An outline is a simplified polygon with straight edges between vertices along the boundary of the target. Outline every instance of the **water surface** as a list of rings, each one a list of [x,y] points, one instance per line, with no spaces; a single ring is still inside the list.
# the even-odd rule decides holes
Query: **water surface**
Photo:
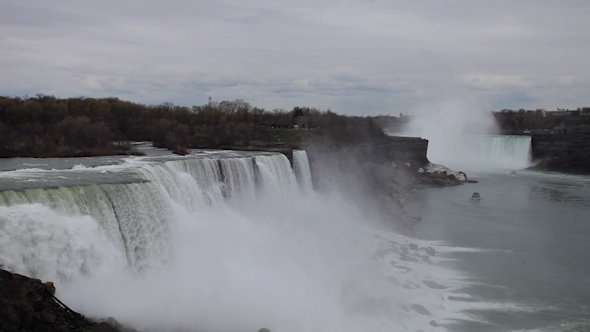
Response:
[[[428,189],[416,194],[407,207],[409,212],[423,218],[416,228],[419,236],[429,240],[443,240],[456,250],[449,256],[454,259],[446,263],[450,267],[468,273],[470,284],[463,290],[473,297],[472,321],[459,321],[449,329],[459,331],[589,331],[590,325],[590,177],[528,171],[519,171],[516,177],[509,175],[509,171],[502,170],[470,175],[480,183],[453,187]],[[481,194],[481,200],[473,202],[470,198],[475,190]]]

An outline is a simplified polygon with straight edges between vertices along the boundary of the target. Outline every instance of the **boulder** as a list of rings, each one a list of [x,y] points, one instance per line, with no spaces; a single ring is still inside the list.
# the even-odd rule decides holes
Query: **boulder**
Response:
[[[410,306],[410,310],[411,309],[422,315],[426,315],[429,316],[431,315],[430,311],[423,306],[418,304],[414,304]]]
[[[427,286],[432,289],[446,289],[446,286],[440,284],[434,281],[428,280],[423,280],[423,283]]]
[[[420,262],[415,258],[410,256],[402,255],[404,256],[400,256],[400,260],[402,261],[411,262],[417,262],[415,263]]]
[[[431,247],[427,247],[426,249],[426,253],[430,256],[435,256],[436,252],[436,250],[435,249]]]
[[[409,249],[407,247],[403,247],[402,245],[401,250],[401,255],[404,256],[408,255],[409,253]]]

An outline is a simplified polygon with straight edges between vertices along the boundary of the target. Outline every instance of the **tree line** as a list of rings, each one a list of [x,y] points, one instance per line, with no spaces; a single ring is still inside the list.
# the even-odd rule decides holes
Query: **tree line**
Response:
[[[34,97],[0,97],[0,157],[27,156],[39,157],[84,156],[129,153],[129,146],[116,142],[139,141],[152,141],[154,146],[172,149],[179,147],[188,148],[215,148],[237,146],[264,146],[278,141],[272,130],[298,127],[309,128],[320,128],[331,139],[346,141],[356,141],[367,139],[367,135],[379,134],[380,130],[367,118],[340,116],[329,110],[321,111],[315,108],[295,106],[292,110],[276,109],[269,111],[251,105],[241,99],[217,102],[210,100],[206,105],[187,107],[165,102],[158,105],[145,105],[122,100],[116,97],[100,98],[79,97],[62,99],[49,95],[38,94]]]
[[[516,110],[506,109],[492,113],[496,122],[504,134],[518,134],[537,131],[550,130],[562,124],[568,127],[586,125],[590,125],[590,107],[583,107],[576,110],[556,112],[549,112],[543,109],[529,110],[522,109]]]

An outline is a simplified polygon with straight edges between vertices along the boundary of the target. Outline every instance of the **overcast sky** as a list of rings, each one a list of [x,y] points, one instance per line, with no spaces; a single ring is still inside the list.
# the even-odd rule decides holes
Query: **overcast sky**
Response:
[[[167,102],[185,106],[206,104],[209,95],[216,101],[241,99],[265,109],[311,106],[324,110],[329,108],[338,113],[366,115],[411,112],[426,105],[464,99],[484,110],[554,108],[574,108],[590,105],[590,1],[516,0],[505,1],[439,0],[434,1],[362,0],[298,0],[294,1],[258,0],[222,1],[198,0],[0,0],[0,96],[47,94],[62,98],[81,96],[98,97],[115,96],[145,105]]]

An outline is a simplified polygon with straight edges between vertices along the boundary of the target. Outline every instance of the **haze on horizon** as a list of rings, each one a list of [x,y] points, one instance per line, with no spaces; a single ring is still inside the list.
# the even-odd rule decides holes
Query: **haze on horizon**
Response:
[[[46,94],[62,98],[81,96],[96,97],[115,96],[138,103],[159,104],[166,101],[185,106],[205,104],[210,96],[215,100],[242,99],[256,106],[268,109],[309,106],[351,115],[398,114],[450,99],[466,99],[484,110],[554,108],[575,108],[589,105],[590,60],[590,1],[512,1],[476,2],[464,0],[441,1],[338,1],[332,0],[285,2],[262,0],[232,1],[138,0],[73,1],[1,0],[0,21],[0,95],[15,96]]]

